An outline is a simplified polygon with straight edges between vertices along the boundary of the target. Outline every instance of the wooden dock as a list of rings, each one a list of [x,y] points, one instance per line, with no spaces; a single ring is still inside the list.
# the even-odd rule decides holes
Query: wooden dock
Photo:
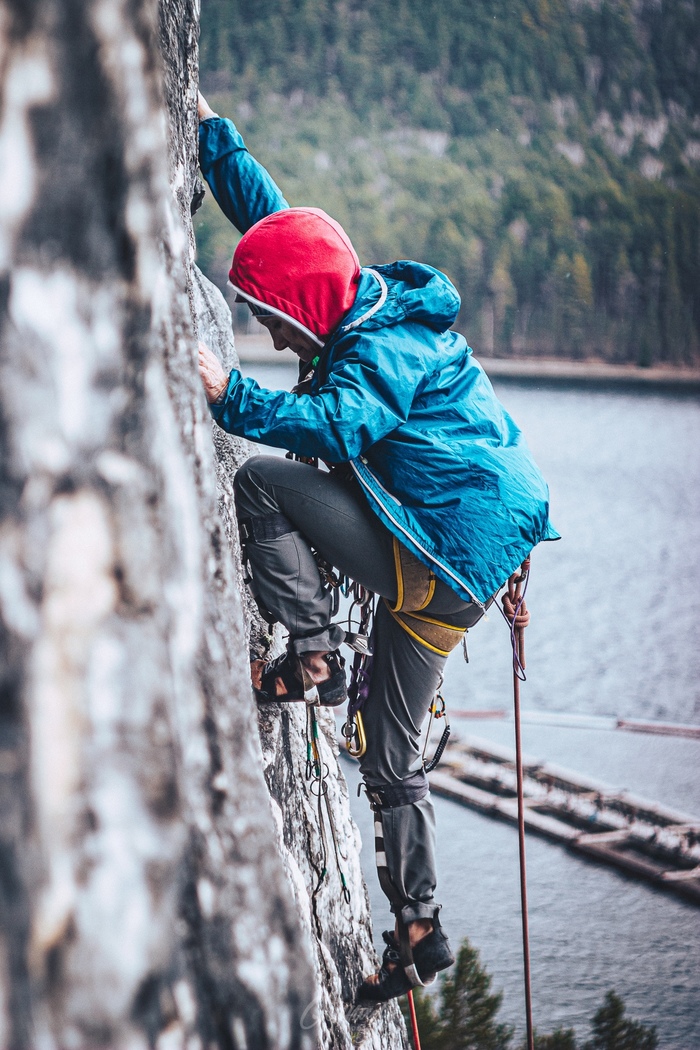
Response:
[[[550,763],[543,763],[524,758],[525,829],[541,835],[593,860],[612,866],[632,877],[639,878],[700,906],[700,818],[676,811],[623,790],[619,791]],[[431,789],[438,794],[497,819],[517,824],[515,752],[473,736],[449,744],[439,767],[430,774]]]

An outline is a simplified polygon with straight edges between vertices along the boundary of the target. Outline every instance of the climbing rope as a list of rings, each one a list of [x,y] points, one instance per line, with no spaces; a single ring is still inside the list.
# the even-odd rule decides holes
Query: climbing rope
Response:
[[[414,1043],[414,1050],[421,1050],[420,1038],[419,1033],[413,993],[412,989],[407,992],[407,996],[409,1005],[409,1012],[411,1023],[413,1043]]]
[[[509,624],[513,651],[513,672],[517,794],[521,903],[527,1042],[527,1050],[534,1050],[534,1039],[532,1017],[530,959],[526,871],[522,751],[520,721],[520,682],[526,680],[525,665],[524,630],[528,626],[530,617],[524,600],[529,577],[530,561],[529,556],[517,571],[508,580],[506,593],[502,596],[503,616]]]
[[[506,585],[507,589],[501,599],[503,607],[502,614],[509,626],[513,656],[514,673],[518,681],[526,681],[525,668],[524,630],[529,625],[530,615],[525,604],[525,595],[529,579],[530,557],[528,556],[517,571],[511,575]]]

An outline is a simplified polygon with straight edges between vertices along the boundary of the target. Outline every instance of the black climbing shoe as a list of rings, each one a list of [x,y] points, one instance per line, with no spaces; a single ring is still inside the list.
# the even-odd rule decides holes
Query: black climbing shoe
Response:
[[[407,993],[415,984],[410,981],[401,965],[398,942],[394,934],[385,930],[382,935],[387,947],[384,952],[377,982],[373,983],[366,980],[361,984],[357,994],[357,1001],[369,1001],[384,1002]],[[455,960],[447,938],[438,923],[434,930],[414,946],[412,950],[415,967],[422,984],[431,984],[438,972],[451,966]]]
[[[313,683],[305,672],[298,655],[290,650],[266,664],[260,660],[251,661],[251,669],[256,697],[260,702],[305,702],[315,706],[339,707],[347,698],[347,690],[345,672],[345,660],[336,649],[327,653],[322,657],[328,665],[331,673],[329,678],[319,683]],[[278,696],[278,681],[282,684],[285,691]],[[259,675],[259,686],[254,684]]]

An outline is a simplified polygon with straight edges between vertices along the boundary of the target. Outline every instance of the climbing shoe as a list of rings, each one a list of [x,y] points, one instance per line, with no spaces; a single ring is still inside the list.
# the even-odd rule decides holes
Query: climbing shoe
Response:
[[[382,935],[387,946],[382,957],[382,964],[378,974],[378,981],[372,982],[365,980],[358,989],[357,1000],[383,1002],[407,993],[417,983],[410,980],[401,964],[398,940],[392,932],[384,931]],[[437,973],[453,964],[455,959],[446,936],[438,924],[433,931],[416,944],[412,950],[414,965],[421,982],[426,985],[432,983]]]
[[[313,682],[298,655],[291,650],[267,663],[261,660],[251,660],[251,675],[256,698],[261,702],[305,702],[314,706],[340,706],[347,698],[347,690],[345,672],[345,660],[336,649],[327,653],[323,657],[330,670],[330,677],[320,682]]]

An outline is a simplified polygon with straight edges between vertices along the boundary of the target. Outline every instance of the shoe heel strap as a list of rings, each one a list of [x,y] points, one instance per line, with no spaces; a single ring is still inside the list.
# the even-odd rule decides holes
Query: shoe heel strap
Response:
[[[303,662],[299,659],[299,665],[302,677],[303,693],[305,703],[310,706],[320,706],[320,699],[317,685],[313,682],[304,666]]]

